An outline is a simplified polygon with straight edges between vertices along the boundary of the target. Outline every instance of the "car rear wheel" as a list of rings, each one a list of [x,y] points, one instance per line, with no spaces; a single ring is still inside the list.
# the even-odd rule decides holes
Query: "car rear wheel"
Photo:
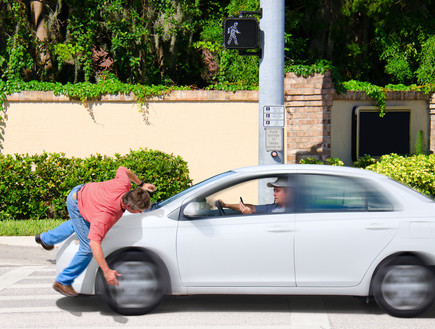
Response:
[[[111,309],[120,314],[127,315],[140,315],[148,313],[154,309],[163,299],[167,291],[167,275],[162,266],[155,258],[144,252],[139,250],[121,252],[111,256],[108,260],[109,267],[122,275],[118,278],[119,286],[107,285],[102,272],[100,268],[97,277],[97,288],[105,301]]]
[[[432,272],[417,259],[412,257],[399,257],[382,265],[376,273],[373,282],[373,294],[377,304],[389,314],[396,317],[414,317],[419,315],[426,311],[431,305],[434,299],[434,276]]]

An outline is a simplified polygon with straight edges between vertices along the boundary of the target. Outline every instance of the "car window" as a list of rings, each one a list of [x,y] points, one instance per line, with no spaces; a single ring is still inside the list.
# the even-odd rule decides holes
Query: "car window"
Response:
[[[189,218],[221,217],[224,216],[240,216],[255,215],[267,213],[282,213],[290,211],[293,207],[291,200],[293,196],[290,186],[283,186],[281,190],[275,190],[275,183],[280,184],[289,184],[289,180],[287,176],[273,176],[271,177],[260,177],[233,184],[217,191],[213,191],[209,194],[205,194],[189,203],[184,209],[184,215]],[[258,199],[258,194],[260,180],[264,180],[265,178],[270,185],[267,188],[268,197],[270,197],[270,201],[266,204],[259,204]],[[242,212],[240,202],[246,207],[251,210]],[[280,197],[282,201],[279,204],[274,201]],[[281,192],[280,196],[274,196],[277,192]]]
[[[393,211],[394,209],[393,204],[381,193],[377,191],[373,190],[369,190],[367,194],[367,199],[368,197],[367,203],[368,211]]]
[[[389,200],[372,186],[365,184],[360,180],[348,177],[328,175],[316,175],[304,175],[304,193],[303,197],[304,207],[306,212],[328,212],[361,211],[393,211],[393,206]]]
[[[187,194],[205,185],[209,184],[222,178],[226,176],[232,175],[235,173],[232,171],[228,171],[212,177],[208,179],[194,185],[185,190],[178,193],[165,200],[158,203],[157,208],[163,207],[164,206],[178,199],[183,197]]]

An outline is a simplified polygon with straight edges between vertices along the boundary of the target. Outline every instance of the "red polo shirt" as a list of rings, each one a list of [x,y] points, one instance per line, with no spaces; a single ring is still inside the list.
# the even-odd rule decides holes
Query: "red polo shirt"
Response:
[[[120,219],[123,214],[121,203],[122,196],[131,189],[131,184],[125,168],[119,167],[117,171],[114,179],[102,182],[86,183],[78,193],[78,204],[79,210],[84,219],[91,223],[88,239],[100,243],[100,244],[111,227]]]

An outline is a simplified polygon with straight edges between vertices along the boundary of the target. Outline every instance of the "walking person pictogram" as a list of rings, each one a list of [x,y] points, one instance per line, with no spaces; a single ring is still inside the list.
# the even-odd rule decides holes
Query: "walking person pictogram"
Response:
[[[234,22],[234,24],[228,28],[227,34],[231,35],[230,36],[227,42],[227,43],[229,46],[234,39],[234,45],[238,45],[237,35],[235,34],[240,34],[240,32],[237,27],[238,26],[238,22]]]

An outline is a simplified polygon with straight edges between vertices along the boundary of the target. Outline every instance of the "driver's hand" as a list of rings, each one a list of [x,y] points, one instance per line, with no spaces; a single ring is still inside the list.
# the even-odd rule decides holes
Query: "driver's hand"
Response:
[[[222,208],[226,208],[226,204],[221,200],[219,198],[218,202]]]
[[[251,208],[247,206],[241,202],[239,204],[239,209],[241,213],[246,214],[252,214],[252,212]]]

